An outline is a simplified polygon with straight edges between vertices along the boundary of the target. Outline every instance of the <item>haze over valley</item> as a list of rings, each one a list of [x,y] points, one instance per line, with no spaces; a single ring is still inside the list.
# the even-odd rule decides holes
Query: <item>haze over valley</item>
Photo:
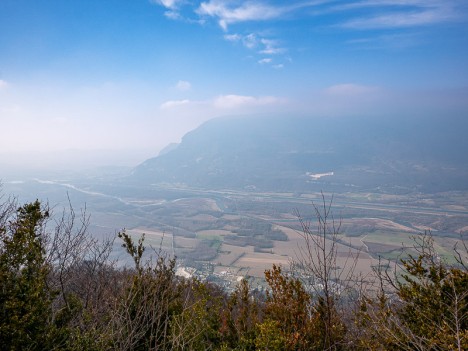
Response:
[[[50,174],[45,178],[26,176],[4,181],[3,193],[18,195],[21,202],[39,199],[49,202],[58,213],[71,202],[75,209],[86,207],[86,211],[91,215],[91,230],[99,237],[113,234],[124,228],[136,238],[145,233],[148,245],[159,247],[176,256],[182,266],[189,267],[205,278],[220,279],[221,272],[230,272],[233,280],[245,276],[262,277],[264,271],[274,264],[290,265],[303,241],[298,215],[314,221],[313,204],[321,206],[323,199],[332,205],[333,216],[341,225],[338,250],[342,266],[350,255],[359,256],[358,269],[368,275],[380,257],[394,261],[402,254],[403,247],[412,245],[414,235],[431,230],[439,253],[447,257],[468,228],[468,203],[466,178],[468,174],[467,139],[463,137],[467,125],[464,119],[445,119],[406,120],[397,118],[377,121],[366,118],[350,118],[346,119],[291,117],[251,116],[213,119],[187,134],[178,145],[172,145],[158,156],[147,160],[133,168],[103,168],[79,174],[73,172]]]

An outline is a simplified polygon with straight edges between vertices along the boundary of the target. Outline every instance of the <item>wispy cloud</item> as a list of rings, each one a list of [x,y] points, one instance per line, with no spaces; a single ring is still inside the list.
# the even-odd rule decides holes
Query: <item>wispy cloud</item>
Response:
[[[310,27],[319,26],[342,31],[346,30],[352,33],[360,33],[365,30],[373,37],[381,37],[383,45],[377,46],[382,48],[386,40],[391,44],[391,34],[403,31],[409,32],[413,29],[424,28],[462,20],[468,21],[468,5],[465,0],[351,0],[347,1],[329,0],[292,0],[283,2],[271,0],[149,0],[167,9],[165,16],[171,19],[184,20],[188,22],[204,24],[210,21],[215,21],[225,33],[224,38],[228,42],[238,43],[262,56],[278,55],[293,51],[290,47],[292,40],[272,21],[281,21],[285,22],[306,18],[310,19]],[[263,24],[260,30],[255,27],[257,22],[267,23],[271,22],[275,28],[275,32],[268,32]],[[249,32],[243,34],[239,24],[249,22]],[[410,44],[407,39],[407,47],[413,46],[418,38],[413,37]],[[237,28],[238,33],[228,33],[233,28]],[[383,30],[387,31],[386,38],[382,37]],[[326,24],[320,19],[326,17]],[[363,40],[354,38],[348,40]]]
[[[342,24],[342,27],[357,29],[369,29],[392,28],[413,27],[422,26],[449,21],[457,16],[449,11],[442,11],[439,9],[426,9],[424,10],[419,10],[408,12],[404,12],[380,15],[366,17],[354,19],[347,21]]]
[[[9,85],[5,80],[1,80],[0,78],[0,90],[3,89],[4,89]]]
[[[409,33],[397,33],[378,35],[363,37],[358,38],[349,40],[346,43],[357,47],[366,49],[375,50],[385,49],[396,50],[400,50],[419,45],[422,37],[421,33],[415,32]]]
[[[280,46],[279,40],[270,39],[262,37],[260,34],[250,33],[246,35],[236,34],[228,34],[224,35],[224,39],[231,42],[241,42],[246,48],[251,49],[258,49],[260,54],[273,55],[282,53],[286,51],[286,49]]]
[[[242,42],[244,46],[250,49],[252,49],[256,47],[258,42],[257,36],[253,33],[250,33],[242,38]]]
[[[334,2],[336,0],[293,0],[285,2],[281,4],[266,0],[261,1],[257,0],[208,0],[200,3],[196,11],[197,15],[215,18],[223,29],[226,31],[229,25],[242,22],[253,21],[265,21],[283,18],[306,8],[311,8]]]
[[[191,89],[191,83],[187,81],[179,80],[175,86],[177,90],[182,91],[187,91]]]
[[[466,0],[352,0],[342,3],[335,0],[293,0],[283,3],[274,2],[270,0],[215,0],[201,1],[173,0],[149,0],[153,3],[164,7],[169,10],[165,15],[173,19],[180,16],[179,11],[182,7],[189,8],[192,14],[200,17],[217,21],[221,28],[226,31],[230,25],[243,22],[255,22],[275,20],[293,20],[299,16],[308,16],[312,18],[337,12],[341,12],[345,15],[334,25],[347,28],[360,29],[388,28],[417,26],[447,22],[459,19],[467,12]]]
[[[247,106],[260,106],[278,104],[282,102],[282,99],[276,97],[270,96],[259,97],[240,95],[236,95],[233,94],[229,95],[223,95],[218,97],[214,99],[213,105],[218,108],[225,109],[229,109]]]
[[[239,2],[212,0],[206,2],[202,2],[195,12],[201,16],[206,16],[216,18],[220,26],[227,31],[228,25],[239,22],[254,21],[263,21],[277,18],[284,14],[288,9],[284,7],[271,5],[269,4],[257,1],[244,1],[239,4]]]
[[[414,27],[432,25],[459,20],[462,16],[463,10],[466,6],[461,5],[462,1],[456,0],[383,0],[378,1],[374,0],[369,0],[365,1],[353,1],[346,4],[330,6],[329,11],[339,11],[350,14],[348,18],[338,25],[345,28],[356,29],[372,29]],[[353,11],[365,8],[366,15],[355,15]]]
[[[435,8],[452,7],[456,5],[462,1],[459,0],[356,0],[352,1],[349,1],[344,4],[338,4],[340,5],[332,4],[330,7],[334,9],[345,10],[363,8],[393,8],[398,7],[402,8],[406,7],[421,8],[428,8],[432,7]]]
[[[226,34],[225,36],[224,34],[224,39],[231,42],[237,42],[241,40],[242,38],[242,36],[238,34]]]
[[[284,48],[280,47],[278,41],[269,39],[261,39],[261,43],[265,46],[264,47],[263,49],[259,51],[261,54],[272,55],[280,54],[285,52],[287,50]]]
[[[280,42],[277,40],[262,37],[260,34],[252,33],[246,35],[236,34],[225,34],[223,38],[227,41],[235,43],[240,43],[246,48],[254,51],[258,54],[265,56],[270,56],[279,55],[284,53],[288,50],[281,46]],[[257,60],[258,63],[262,65],[272,63],[273,59],[270,57],[264,57]]]
[[[165,110],[171,110],[181,108],[193,107],[197,106],[212,109],[233,110],[237,110],[246,107],[257,107],[277,105],[285,102],[285,99],[273,96],[255,96],[231,94],[217,96],[211,99],[199,101],[193,100],[170,100],[165,102],[160,105],[160,109]]]
[[[272,59],[270,58],[265,58],[258,60],[258,63],[261,64],[268,64],[272,62]]]
[[[178,11],[174,11],[170,10],[172,11],[166,11],[164,14],[166,18],[173,20],[177,20],[182,19],[182,17]]]
[[[167,9],[164,13],[165,17],[171,20],[178,20],[189,23],[204,24],[204,20],[196,18],[194,20],[193,16],[186,17],[186,16],[182,14],[182,9],[185,7],[193,6],[193,4],[186,0],[148,0],[153,4],[161,6]]]
[[[150,0],[150,2],[156,4],[161,5],[169,9],[171,9],[173,10],[179,7],[180,4],[183,3],[183,0]]]
[[[191,101],[187,99],[183,99],[185,100],[170,100],[165,102],[160,105],[160,107],[162,110],[166,110],[175,108],[187,105],[191,103]]]

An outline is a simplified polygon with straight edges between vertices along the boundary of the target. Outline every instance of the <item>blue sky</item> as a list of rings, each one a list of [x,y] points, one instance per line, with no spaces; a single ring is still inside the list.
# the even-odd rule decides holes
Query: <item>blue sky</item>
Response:
[[[69,151],[100,162],[136,164],[153,155],[168,143],[179,141],[182,135],[207,120],[216,116],[250,114],[303,114],[311,116],[345,116],[366,114],[380,118],[394,114],[468,114],[468,2],[464,0],[353,0],[348,1],[306,0],[277,1],[209,0],[202,1],[180,0],[0,0],[0,161],[14,163],[34,162],[46,164],[65,155]]]

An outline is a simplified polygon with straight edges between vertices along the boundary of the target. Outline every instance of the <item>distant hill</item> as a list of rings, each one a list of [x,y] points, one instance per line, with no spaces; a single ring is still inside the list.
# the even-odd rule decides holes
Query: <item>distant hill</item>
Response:
[[[395,118],[391,119],[353,118],[260,117],[230,117],[210,120],[184,136],[177,148],[171,147],[157,157],[149,159],[134,169],[131,180],[141,183],[175,183],[189,186],[215,189],[222,188],[288,191],[304,191],[315,189],[342,191],[355,188],[380,190],[391,192],[460,190],[468,188],[468,122],[462,118]]]

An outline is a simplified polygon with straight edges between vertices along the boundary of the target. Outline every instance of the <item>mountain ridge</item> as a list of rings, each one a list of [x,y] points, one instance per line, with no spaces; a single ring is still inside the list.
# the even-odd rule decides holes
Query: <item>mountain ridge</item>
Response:
[[[413,191],[466,189],[465,180],[468,173],[468,157],[464,151],[468,149],[468,142],[464,134],[468,125],[464,118],[404,118],[382,119],[364,117],[342,118],[271,117],[223,117],[210,120],[185,135],[180,144],[153,158],[148,159],[134,169],[131,179],[142,183],[172,183],[193,187],[258,189],[262,190],[275,189],[295,191],[303,191],[318,185],[344,189],[348,186],[369,187],[398,187]],[[333,172],[333,176],[313,177],[310,175]]]

